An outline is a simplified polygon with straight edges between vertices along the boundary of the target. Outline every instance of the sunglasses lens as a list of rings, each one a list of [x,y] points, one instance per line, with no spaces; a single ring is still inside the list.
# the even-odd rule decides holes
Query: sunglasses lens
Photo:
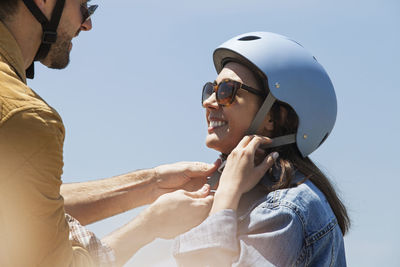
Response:
[[[93,14],[97,8],[99,6],[97,5],[92,5],[88,6],[87,3],[81,5],[81,11],[83,22],[83,23],[89,19]]]
[[[213,94],[214,90],[214,85],[211,83],[209,82],[205,84],[203,88],[202,97],[202,102],[203,104],[205,100],[206,100]]]
[[[217,95],[217,99],[219,104],[222,105],[228,105],[232,103],[235,85],[231,82],[225,82],[225,81],[220,83],[218,88]]]
[[[89,14],[88,10],[87,5],[83,5],[83,3],[80,8],[81,10],[82,17],[82,21],[84,22],[88,19],[89,15]]]

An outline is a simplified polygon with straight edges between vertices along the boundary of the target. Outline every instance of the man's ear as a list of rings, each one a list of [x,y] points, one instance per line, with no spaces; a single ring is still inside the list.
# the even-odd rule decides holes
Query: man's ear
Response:
[[[54,8],[56,1],[57,0],[33,0],[34,2],[44,15],[50,20],[52,12]]]
[[[37,7],[43,11],[42,9],[43,9],[46,2],[49,2],[46,0],[33,0],[33,1],[36,5]]]

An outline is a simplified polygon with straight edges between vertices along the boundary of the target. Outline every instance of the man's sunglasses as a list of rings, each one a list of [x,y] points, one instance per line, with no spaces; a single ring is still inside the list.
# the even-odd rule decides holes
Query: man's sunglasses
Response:
[[[81,4],[82,23],[82,24],[88,20],[89,20],[92,15],[93,15],[95,11],[98,7],[98,5],[88,5],[87,2]]]
[[[261,91],[248,86],[239,82],[229,79],[225,79],[218,84],[209,82],[204,85],[202,93],[202,106],[204,101],[208,99],[215,91],[216,95],[216,99],[218,104],[222,106],[228,106],[234,102],[236,94],[239,89],[243,89],[249,92],[261,97],[265,97],[265,93]]]

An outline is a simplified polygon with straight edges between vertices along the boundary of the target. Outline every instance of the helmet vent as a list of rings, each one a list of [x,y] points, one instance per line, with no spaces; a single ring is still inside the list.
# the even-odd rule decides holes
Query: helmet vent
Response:
[[[243,37],[237,40],[242,41],[250,41],[254,40],[261,39],[261,37],[255,36],[247,36]]]

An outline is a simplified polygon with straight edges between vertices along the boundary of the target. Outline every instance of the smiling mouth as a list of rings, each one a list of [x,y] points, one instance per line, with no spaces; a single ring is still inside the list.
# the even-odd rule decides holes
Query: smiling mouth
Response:
[[[209,126],[209,127],[214,128],[220,127],[228,124],[226,123],[228,122],[222,121],[210,121]]]

